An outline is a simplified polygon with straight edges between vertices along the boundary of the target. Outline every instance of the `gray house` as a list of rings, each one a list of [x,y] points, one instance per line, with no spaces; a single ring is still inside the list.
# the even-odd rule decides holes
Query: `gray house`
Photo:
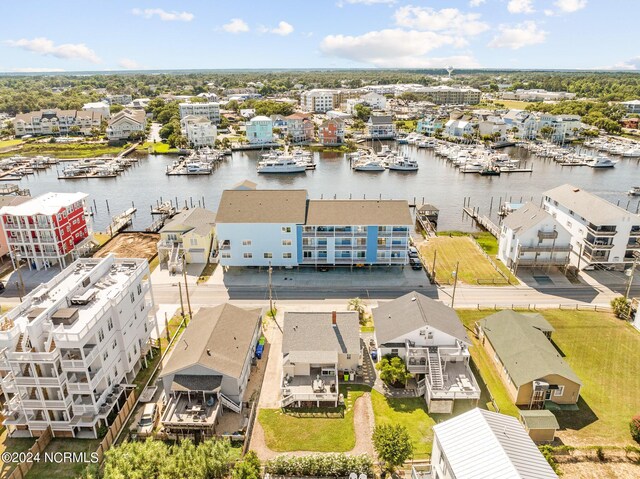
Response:
[[[241,412],[252,360],[260,332],[261,309],[246,310],[226,303],[212,308],[202,308],[196,313],[176,345],[161,375],[167,401],[162,417],[162,424],[169,435],[180,437],[195,435],[199,437],[213,437],[217,417],[223,413],[222,407],[237,413]]]

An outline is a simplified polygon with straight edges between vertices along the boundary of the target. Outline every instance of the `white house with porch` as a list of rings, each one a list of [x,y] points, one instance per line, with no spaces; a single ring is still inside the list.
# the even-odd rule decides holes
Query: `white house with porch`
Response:
[[[469,349],[471,342],[462,323],[454,310],[437,301],[416,292],[411,292],[394,300],[381,304],[372,310],[375,328],[374,337],[377,347],[378,358],[390,355],[399,357],[403,359],[409,372],[413,374],[418,382],[418,392],[425,397],[430,412],[439,413],[451,413],[455,400],[464,399],[477,401],[480,397],[480,388],[470,368],[470,356]]]
[[[282,352],[282,376],[281,381],[282,397],[281,406],[337,406],[339,401],[339,386],[341,381],[347,382],[355,380],[356,371],[362,363],[361,346],[359,332],[359,320],[357,312],[334,312],[286,312],[284,318]]]

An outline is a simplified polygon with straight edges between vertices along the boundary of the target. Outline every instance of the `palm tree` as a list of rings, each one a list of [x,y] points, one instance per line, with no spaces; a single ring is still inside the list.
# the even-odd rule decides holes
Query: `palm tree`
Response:
[[[356,297],[349,300],[347,306],[348,310],[358,312],[359,317],[359,321],[361,324],[364,322],[366,309],[364,301],[360,297]]]

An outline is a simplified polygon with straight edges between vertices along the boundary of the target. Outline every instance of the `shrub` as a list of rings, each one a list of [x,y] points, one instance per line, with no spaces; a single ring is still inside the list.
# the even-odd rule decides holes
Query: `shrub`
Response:
[[[344,454],[314,454],[316,455],[298,456],[280,456],[268,461],[265,466],[265,473],[278,476],[325,477],[343,477],[348,476],[352,473],[361,474],[365,474],[369,477],[373,477],[373,462],[367,455],[351,456]]]
[[[560,471],[557,463],[553,455],[554,449],[551,445],[544,445],[538,447],[544,457],[547,461],[556,474],[560,475]]]
[[[384,356],[376,366],[376,367],[380,372],[380,379],[388,385],[405,387],[407,381],[411,376],[407,371],[403,360],[398,357]]]
[[[596,446],[596,455],[597,457],[601,462],[605,461],[605,455],[604,450],[602,446],[598,446],[597,448]]]
[[[413,455],[413,447],[407,429],[403,425],[395,424],[397,425],[386,424],[377,426],[376,427],[373,434],[373,440],[374,448],[378,456],[384,463],[384,471],[392,473],[399,466],[400,466]]]
[[[640,443],[640,415],[637,415],[632,418],[629,425],[630,427],[631,436],[635,441]]]
[[[621,319],[628,319],[629,317],[631,305],[629,300],[621,296],[612,300],[610,304],[615,315],[617,317]]]

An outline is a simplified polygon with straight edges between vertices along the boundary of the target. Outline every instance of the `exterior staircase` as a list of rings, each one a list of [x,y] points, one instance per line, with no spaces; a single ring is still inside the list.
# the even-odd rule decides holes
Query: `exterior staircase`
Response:
[[[240,413],[242,409],[241,405],[238,404],[233,401],[224,395],[225,394],[220,393],[219,398],[223,406],[232,411],[238,413]]]
[[[437,390],[442,389],[444,384],[443,380],[443,376],[438,348],[436,347],[429,347],[428,354],[429,378],[432,389]]]
[[[292,395],[291,395],[283,398],[281,402],[281,407],[283,408],[288,406],[295,402],[295,397]]]
[[[24,333],[20,333],[16,347],[16,352],[21,352],[23,351],[22,342],[23,344]]]

